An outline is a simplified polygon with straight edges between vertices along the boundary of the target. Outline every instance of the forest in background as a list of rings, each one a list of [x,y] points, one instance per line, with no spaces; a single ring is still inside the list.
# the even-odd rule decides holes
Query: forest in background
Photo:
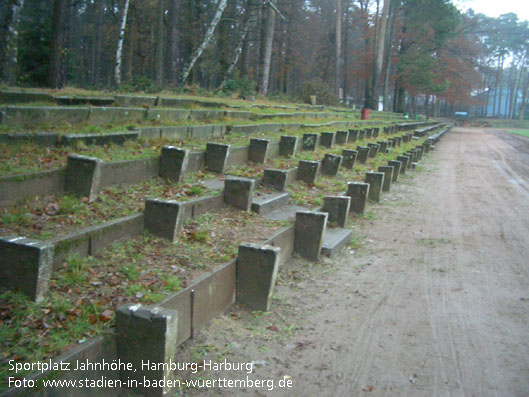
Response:
[[[389,111],[419,113],[434,116],[447,116],[460,109],[475,115],[522,119],[526,116],[529,88],[529,25],[512,13],[493,18],[469,11],[463,15],[449,0],[4,0],[0,6],[0,73],[2,83],[12,86],[61,88],[67,85],[91,89],[121,89],[127,91],[157,92],[163,90],[181,93],[252,96],[256,94],[277,98],[296,98],[307,101],[310,95],[316,95],[318,103],[331,104],[341,103]]]

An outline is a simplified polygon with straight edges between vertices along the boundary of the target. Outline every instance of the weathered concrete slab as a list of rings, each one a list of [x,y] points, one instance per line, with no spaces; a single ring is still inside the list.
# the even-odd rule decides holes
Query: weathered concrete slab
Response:
[[[310,184],[314,184],[316,179],[319,174],[321,162],[317,161],[310,161],[300,160],[298,164],[298,169],[297,176],[298,180],[304,181],[306,183]]]
[[[400,161],[402,164],[400,169],[400,173],[403,174],[405,174],[406,170],[407,169],[411,159],[410,158],[409,156],[397,156],[397,161]]]
[[[270,144],[270,140],[266,139],[258,139],[252,138],[250,140],[248,156],[248,160],[258,163],[265,163],[268,158],[268,153]]]
[[[337,130],[335,136],[335,143],[338,144],[345,144],[348,142],[349,136],[349,131],[345,130]]]
[[[365,164],[367,161],[371,149],[369,147],[357,146],[358,155],[357,156],[357,161],[362,164]]]
[[[343,248],[349,244],[352,238],[353,234],[353,230],[340,228],[328,228],[325,233],[322,245],[321,254],[328,257],[332,257],[339,253]]]
[[[360,130],[358,131],[358,135],[357,140],[360,141],[365,139],[366,137],[366,130],[364,129],[365,130]]]
[[[290,170],[274,169],[265,169],[264,172],[262,183],[264,186],[276,189],[284,192],[289,181],[289,176]]]
[[[255,186],[255,180],[247,178],[228,176],[225,180],[225,184],[223,198],[225,203],[243,211],[249,211],[251,207],[252,203]]]
[[[350,212],[358,214],[363,214],[365,211],[367,200],[369,193],[370,186],[368,183],[354,182],[349,182],[347,190],[346,195],[351,197],[350,208]]]
[[[101,170],[103,161],[101,159],[72,154],[67,157],[67,164],[65,178],[65,192],[80,197],[87,197],[91,202],[95,199],[99,190],[101,178]]]
[[[69,106],[76,105],[81,105],[104,106],[112,106],[115,101],[113,97],[107,97],[85,96],[69,96],[63,95],[61,96],[53,96],[54,100],[60,105],[65,105]]]
[[[214,172],[220,173],[224,173],[225,171],[227,160],[230,153],[230,145],[213,143],[207,143],[206,148],[205,160],[205,164],[208,170]]]
[[[0,103],[19,103],[42,102],[53,102],[54,100],[53,95],[42,92],[29,92],[10,90],[0,90]]]
[[[289,220],[294,219],[297,212],[300,211],[308,211],[308,209],[302,206],[294,205],[289,204],[275,210],[264,215],[264,218],[272,220]]]
[[[348,130],[349,132],[348,143],[355,142],[358,140],[359,130],[357,129],[350,129]]]
[[[391,184],[393,177],[393,172],[394,170],[392,166],[379,166],[378,169],[379,172],[383,172],[384,174],[384,180],[383,184],[382,191],[390,191]]]
[[[152,107],[156,105],[158,98],[157,96],[145,96],[123,95],[115,95],[114,98],[117,105],[122,106],[133,106]]]
[[[326,212],[329,214],[328,219],[329,223],[335,224],[340,227],[345,227],[348,217],[350,211],[350,207],[351,197],[347,196],[324,196],[324,203],[321,212]]]
[[[189,127],[187,126],[170,126],[166,127],[162,127],[160,128],[161,138],[172,140],[176,140],[188,138],[189,136]]]
[[[285,156],[294,156],[297,149],[298,141],[298,137],[294,136],[281,136],[280,140],[279,153],[280,155]]]
[[[142,233],[144,229],[144,214],[140,214],[131,215],[107,222],[90,228],[89,232],[90,242],[90,255],[94,255],[114,242],[123,241],[127,240]]]
[[[147,114],[147,110],[142,108],[129,108],[107,107],[91,107],[89,112],[88,123],[96,125],[109,124],[118,124],[133,123],[144,120]]]
[[[145,117],[147,120],[164,122],[168,123],[173,122],[177,122],[189,119],[191,112],[190,110],[182,109],[166,109],[153,108],[146,110],[146,115]]]
[[[365,182],[370,185],[368,198],[373,201],[380,202],[381,193],[384,182],[384,172],[366,172]]]
[[[21,291],[28,296],[35,302],[40,302],[45,298],[48,292],[53,265],[53,254],[54,248],[52,244],[38,240],[21,237],[0,237],[0,286],[15,291]]]
[[[330,132],[322,132],[320,135],[320,145],[324,147],[331,148],[333,147],[334,143],[335,137],[334,133]]]
[[[388,160],[388,165],[393,167],[394,168],[393,173],[392,182],[397,182],[400,171],[402,164],[402,162],[400,161],[394,160],[390,160],[389,162]]]
[[[178,238],[178,233],[182,220],[182,203],[172,200],[150,199],[146,199],[145,203],[144,222],[144,229],[159,237],[165,238],[170,241],[174,241]]]
[[[131,132],[119,132],[99,134],[100,133],[88,134],[66,134],[61,137],[60,140],[61,145],[70,146],[76,145],[77,143],[82,142],[87,145],[104,145],[113,143],[114,144],[120,145],[130,140],[134,140],[138,138],[140,134],[139,131],[133,131]]]
[[[252,210],[260,215],[264,216],[270,213],[287,205],[290,197],[290,193],[286,192],[279,192],[257,191],[253,197],[251,208]]]
[[[358,155],[358,151],[354,150],[351,150],[345,149],[342,152],[342,156],[343,160],[342,161],[342,165],[346,168],[351,169],[353,168]]]
[[[317,260],[319,259],[328,217],[328,213],[320,212],[301,211],[296,213],[294,250],[304,258],[311,260]]]
[[[322,162],[322,169],[321,167],[322,174],[329,176],[335,176],[337,175],[342,162],[342,156],[338,155],[329,154],[325,154],[324,158]]]
[[[314,133],[304,133],[303,136],[302,142],[303,150],[305,150],[314,151],[316,148],[319,142],[319,135]]]
[[[369,157],[373,158],[377,156],[379,149],[379,145],[374,143],[368,143],[369,151]]]
[[[159,174],[159,158],[148,158],[144,159],[140,159],[110,162],[103,162],[101,166],[101,177],[99,185],[100,190],[106,187],[121,183],[133,184],[142,182]]]
[[[88,121],[90,112],[90,108],[78,107],[61,107],[55,106],[51,107],[39,106],[6,106],[3,112],[2,124],[12,126],[29,127],[41,124],[63,124],[70,125],[82,123]]]
[[[280,248],[267,245],[244,243],[239,246],[237,261],[237,301],[254,310],[269,311],[279,266],[280,252]]]
[[[174,379],[177,372],[170,369],[170,362],[174,361],[176,356],[178,324],[178,312],[176,311],[156,306],[144,306],[140,304],[127,304],[116,309],[116,329],[118,336],[118,357],[123,362],[132,364],[132,371],[120,370],[121,380],[125,383],[133,378],[138,383],[132,388],[136,391],[140,391],[147,396],[159,396],[169,392],[172,388],[166,387],[155,388],[146,384],[145,379],[162,384],[162,381]],[[147,362],[153,365],[141,365]]]
[[[54,170],[8,176],[0,176],[0,208],[6,207],[14,204],[26,198],[32,198],[36,196],[44,196],[52,194],[62,195],[64,192],[65,169]]]
[[[377,141],[377,143],[379,146],[379,152],[382,153],[386,153],[388,145],[388,142],[386,141]]]
[[[177,183],[181,183],[183,181],[184,171],[187,167],[189,155],[189,151],[187,150],[172,146],[163,146],[161,152],[159,168],[159,175],[162,177],[173,180]]]

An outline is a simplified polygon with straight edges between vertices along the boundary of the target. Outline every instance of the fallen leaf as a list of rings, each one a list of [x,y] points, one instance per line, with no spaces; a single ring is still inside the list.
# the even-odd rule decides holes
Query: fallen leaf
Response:
[[[99,319],[104,322],[107,322],[111,320],[112,319],[113,311],[109,309],[106,310],[105,310],[99,315]]]
[[[374,387],[375,386],[369,385],[364,387],[361,389],[364,391],[370,392],[373,391]]]

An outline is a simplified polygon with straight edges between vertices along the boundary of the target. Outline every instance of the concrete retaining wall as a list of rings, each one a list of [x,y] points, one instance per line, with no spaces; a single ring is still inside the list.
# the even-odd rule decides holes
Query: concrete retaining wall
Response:
[[[26,198],[54,194],[60,195],[64,193],[64,187],[65,173],[64,169],[55,170],[31,173],[19,175],[0,177],[0,208],[10,206],[17,202]]]

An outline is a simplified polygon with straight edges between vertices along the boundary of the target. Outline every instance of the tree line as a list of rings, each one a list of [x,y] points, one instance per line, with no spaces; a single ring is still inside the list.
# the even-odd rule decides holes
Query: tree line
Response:
[[[434,115],[450,115],[456,110],[471,110],[477,114],[523,119],[529,90],[529,26],[511,13],[493,19],[470,11],[462,15],[449,0],[5,0],[0,7],[0,76],[4,84],[60,88],[69,85],[88,88],[120,87],[124,90],[154,92],[162,89],[196,93],[215,91],[231,94],[238,91],[241,96],[261,95],[309,98],[313,94],[320,103],[351,103],[373,109]]]

